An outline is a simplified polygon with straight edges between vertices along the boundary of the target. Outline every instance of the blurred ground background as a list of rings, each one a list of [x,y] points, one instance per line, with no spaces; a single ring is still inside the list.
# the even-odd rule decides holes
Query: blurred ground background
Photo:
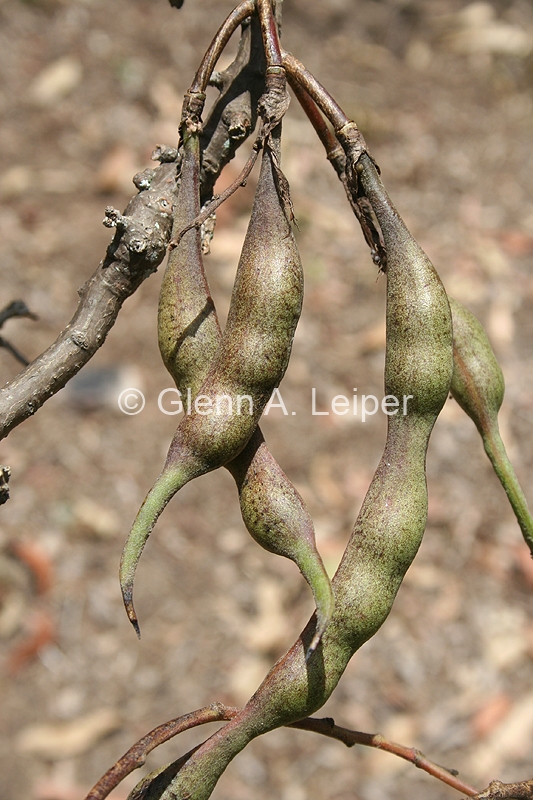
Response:
[[[117,571],[121,548],[139,505],[161,466],[177,420],[158,411],[158,392],[171,385],[160,360],[156,340],[157,273],[126,304],[104,347],[82,374],[108,366],[146,394],[146,409],[135,417],[119,413],[115,397],[88,410],[78,403],[84,392],[62,392],[0,445],[0,462],[12,466],[11,499],[0,511],[0,767],[2,800],[81,800],[95,781],[134,741],[158,723],[214,701],[243,704],[277,657],[292,643],[313,607],[311,595],[293,564],[262,552],[244,530],[231,477],[222,470],[189,484],[163,514],[141,560],[135,596],[144,638],[138,642],[121,607]],[[525,0],[467,4],[458,0],[285,0],[284,45],[303,59],[362,128],[397,207],[438,268],[450,293],[470,307],[486,325],[506,375],[507,393],[501,419],[504,436],[531,505],[533,464],[533,7]],[[1,332],[31,359],[51,343],[75,310],[77,289],[95,269],[111,236],[100,224],[105,204],[124,207],[133,191],[131,175],[147,165],[155,143],[175,144],[182,96],[217,25],[232,6],[231,0],[187,0],[179,13],[161,0],[0,0],[0,306],[23,297],[40,321],[10,320]],[[356,655],[324,712],[346,727],[379,732],[422,750],[482,789],[492,778],[515,780],[533,777],[533,565],[471,422],[450,399],[436,427],[428,457],[430,513],[425,541],[382,631]],[[384,415],[367,418],[311,415],[311,388],[324,410],[336,394],[382,394],[384,288],[321,146],[293,101],[285,126],[284,167],[291,182],[307,283],[305,306],[281,395],[294,417],[273,410],[262,426],[272,450],[309,504],[321,550],[332,572],[338,562],[384,444]],[[278,798],[294,800],[379,800],[453,797],[455,792],[388,754],[346,748],[305,732],[281,730],[256,741],[231,765],[215,792],[220,800]],[[225,316],[255,179],[221,210],[207,269],[220,314]],[[205,728],[152,753],[145,771],[175,758],[209,732]],[[8,353],[0,349],[0,377],[6,382],[20,369]],[[111,797],[124,800],[142,773],[136,772]]]

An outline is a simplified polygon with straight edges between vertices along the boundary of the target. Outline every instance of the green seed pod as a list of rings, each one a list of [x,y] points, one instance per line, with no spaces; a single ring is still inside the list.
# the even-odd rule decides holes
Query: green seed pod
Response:
[[[297,247],[276,186],[272,154],[268,148],[264,152],[261,171],[249,225],[237,271],[227,322],[216,357],[195,401],[196,409],[182,420],[170,448],[165,471],[181,470],[182,459],[196,462],[198,470],[207,471],[229,462],[239,453],[250,438],[274,388],[278,386],[287,367],[294,334],[301,310],[303,290],[303,274]],[[217,413],[205,413],[212,409]]]
[[[277,662],[242,712],[196,750],[161,795],[160,800],[175,800],[186,796],[194,800],[207,800],[225,767],[255,736],[307,716],[322,706],[335,688],[353,653],[378,630],[388,615],[403,578],[420,545],[427,517],[427,494],[425,472],[426,451],[432,428],[449,392],[453,367],[451,314],[446,293],[430,261],[415,242],[389,200],[371,160],[364,154],[357,165],[358,176],[382,229],[387,251],[387,342],[385,380],[385,393],[408,396],[407,413],[389,416],[385,448],[333,583],[336,609],[316,651],[306,663],[305,654],[316,625],[313,617],[292,649]]]
[[[315,650],[332,616],[334,603],[332,587],[316,545],[313,523],[303,500],[270,452],[258,428],[246,447],[227,467],[234,477],[238,487],[241,511],[244,523],[251,536],[266,550],[294,561],[310,586],[314,596],[317,609],[317,621],[315,633],[309,645],[308,655]]]
[[[452,395],[474,422],[481,436],[487,454],[499,479],[508,497],[528,547],[533,555],[533,521],[524,496],[500,435],[498,421],[498,413],[502,404],[504,395],[504,378],[487,336],[482,326],[475,316],[457,301],[450,298],[450,306],[452,311],[454,338],[454,368],[451,389]]]
[[[171,250],[161,287],[158,314],[158,336],[160,352],[164,363],[179,389],[191,388],[192,394],[196,394],[204,380],[219,343],[221,335],[217,317],[203,268],[200,231],[194,228],[184,234],[178,246]],[[200,147],[198,131],[185,131],[180,184],[176,213],[173,226],[173,233],[177,233],[200,213],[200,192],[199,175]]]
[[[194,396],[208,373],[200,392],[207,399],[214,396],[226,395],[225,404],[238,402],[243,390],[253,401],[253,414],[246,414],[240,419],[217,418],[209,433],[193,444],[197,453],[210,449],[197,474],[216,468],[228,458],[213,457],[217,436],[222,439],[223,452],[228,452],[228,439],[249,437],[275,385],[279,383],[285,368],[301,305],[302,276],[297,250],[274,184],[272,156],[266,152],[248,232],[240,263],[226,330],[218,351],[220,335],[204,275],[198,233],[190,230],[171,255],[161,291],[170,295],[161,299],[159,312],[160,348],[166,365],[180,390],[189,387]],[[333,604],[331,585],[316,547],[312,522],[302,500],[266,448],[261,434],[258,430],[239,455],[227,465],[237,481],[244,522],[252,535],[264,548],[294,560],[313,590],[317,604],[318,624],[310,649],[314,649],[331,616]],[[202,423],[209,424],[208,418],[191,415],[184,420],[175,438],[164,470],[140,511],[124,550],[121,566],[121,583],[128,616],[138,630],[132,599],[135,570],[147,538],[160,513],[172,495],[198,471],[188,446]],[[185,142],[182,181],[189,209],[183,215],[193,216],[197,207],[188,197],[198,195],[197,179],[189,176],[197,171],[198,155],[197,145],[191,135]],[[243,384],[251,374],[245,356],[255,362],[256,386]],[[274,243],[274,256],[270,261],[271,273],[261,262]],[[260,343],[250,353],[250,339]],[[214,371],[207,369],[217,352]],[[264,308],[274,309],[267,316]],[[238,359],[237,369],[231,359]]]

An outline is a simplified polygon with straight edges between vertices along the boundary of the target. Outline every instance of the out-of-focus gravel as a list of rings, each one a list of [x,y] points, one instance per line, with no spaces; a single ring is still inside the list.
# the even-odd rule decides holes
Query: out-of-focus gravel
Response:
[[[135,513],[162,464],[177,419],[158,410],[158,394],[171,384],[158,355],[155,331],[159,275],[153,275],[125,305],[105,345],[82,374],[88,381],[116,378],[88,407],[86,384],[64,391],[0,444],[0,463],[12,466],[11,499],[0,511],[0,794],[3,800],[80,800],[97,779],[137,738],[162,721],[215,701],[241,705],[296,636],[313,608],[310,593],[293,565],[261,551],[243,529],[233,483],[223,470],[188,485],[163,513],[140,564],[135,598],[144,637],[138,642],[122,608],[116,575],[121,549]],[[533,155],[533,7],[525,0],[469,4],[455,0],[285,0],[284,45],[303,59],[362,128],[397,207],[439,270],[450,293],[470,307],[487,327],[508,382],[501,427],[527,497],[533,504]],[[233,4],[224,0],[187,0],[179,13],[163,0],[0,0],[0,306],[22,297],[40,320],[10,320],[1,332],[30,359],[42,352],[72,316],[79,288],[102,258],[110,234],[100,224],[105,204],[123,208],[133,191],[131,179],[158,142],[175,144],[182,96],[215,28]],[[324,712],[344,726],[381,733],[419,749],[481,788],[491,779],[515,780],[533,777],[533,565],[501,488],[493,474],[472,424],[451,399],[438,420],[428,455],[429,521],[424,543],[385,626],[354,658]],[[304,310],[281,393],[289,414],[274,408],[262,426],[273,452],[308,502],[328,569],[335,570],[382,449],[385,416],[313,416],[312,388],[323,411],[335,395],[383,395],[384,291],[342,191],[307,123],[293,101],[284,129],[284,167],[291,183],[307,283]],[[454,792],[390,755],[344,747],[301,731],[279,730],[254,742],[230,767],[215,792],[218,799],[408,800],[452,798]],[[253,191],[253,180],[222,209],[207,269],[221,317],[225,315]],[[145,772],[178,756],[207,732],[195,731],[151,754]],[[117,408],[118,392],[128,386],[143,389],[147,403],[141,414],[126,417]],[[19,369],[7,351],[0,350],[2,383]],[[136,772],[112,797],[123,800],[142,773]]]

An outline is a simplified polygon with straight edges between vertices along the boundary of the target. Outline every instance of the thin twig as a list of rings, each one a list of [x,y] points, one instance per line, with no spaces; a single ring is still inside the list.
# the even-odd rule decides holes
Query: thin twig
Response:
[[[38,319],[37,315],[30,311],[26,304],[23,300],[15,300],[10,303],[0,311],[0,327],[1,329],[7,320],[14,317],[18,318],[23,317],[34,320]],[[6,349],[20,363],[24,366],[28,366],[29,362],[21,352],[4,337],[0,337],[0,348]]]
[[[298,81],[317,104],[326,117],[331,123],[336,131],[346,125],[350,121],[342,109],[330,94],[308,70],[304,66],[297,58],[288,52],[282,51],[282,62],[288,74]]]
[[[84,800],[105,800],[111,791],[130,773],[144,765],[148,754],[153,750],[182,732],[210,722],[229,721],[238,715],[240,709],[216,703],[158,726],[132,746],[102,777],[88,794]],[[309,717],[286,726],[316,733],[341,742],[350,748],[357,744],[385,751],[404,759],[429,774],[470,797],[479,798],[479,800],[497,800],[514,797],[508,794],[493,795],[478,794],[478,790],[458,778],[456,772],[437,765],[418,750],[389,741],[379,734],[371,734],[350,730],[336,725],[331,718],[317,718]],[[170,768],[184,761],[183,755],[178,761],[163,769],[170,769],[173,775],[178,770]],[[518,798],[526,798],[532,795],[520,794]],[[153,776],[160,775],[158,770]],[[499,787],[504,785],[497,783]]]
[[[212,201],[208,203],[200,214],[183,228],[169,243],[170,248],[176,247],[187,232],[193,228],[199,228],[216,210],[224,202],[239,188],[245,186],[248,178],[256,162],[259,153],[262,147],[262,143],[259,136],[253,147],[252,152],[241,172],[237,178],[220,194],[214,196]]]
[[[320,139],[326,151],[327,158],[332,164],[345,190],[346,195],[352,209],[361,227],[365,240],[369,246],[373,262],[380,267],[381,271],[386,272],[386,250],[379,226],[371,207],[366,198],[358,196],[358,187],[352,179],[355,174],[352,170],[348,176],[346,170],[346,156],[343,148],[334,134],[328,127],[315,101],[304,87],[292,74],[288,73],[289,83]]]
[[[15,359],[25,367],[30,363],[27,358],[19,351],[4,337],[0,337],[0,348],[6,349]]]
[[[226,707],[221,704],[213,704],[165,723],[157,727],[143,737],[126,752],[100,779],[86,796],[85,800],[104,800],[115,787],[130,773],[144,765],[146,758],[151,751],[184,731],[210,722],[227,721],[231,719],[238,713],[239,709]]]
[[[210,79],[216,64],[222,52],[226,46],[229,40],[239,25],[243,23],[245,19],[253,14],[255,10],[255,0],[244,0],[240,5],[235,8],[228,16],[215,35],[197,71],[190,89],[191,94],[205,92]]]
[[[431,761],[420,751],[385,739],[381,734],[371,734],[350,730],[336,725],[332,719],[327,718],[321,719],[307,718],[288,726],[318,733],[342,742],[349,748],[357,744],[382,750],[395,755],[409,762],[434,777],[471,797],[477,795],[477,790],[458,778],[457,772],[438,765]]]
[[[290,86],[316,132],[325,149],[328,160],[330,160],[339,177],[344,174],[346,161],[344,151],[340,145],[334,134],[327,125],[316,103],[304,87],[298,81],[293,74],[289,73],[287,76]]]
[[[260,19],[264,49],[268,68],[273,67],[282,67],[282,56],[277,27],[271,0],[256,0],[258,14]]]
[[[306,91],[310,95],[333,126],[335,134],[348,157],[353,171],[358,160],[362,154],[368,152],[364,139],[355,122],[349,119],[343,110],[329,93],[298,59],[291,54],[283,51],[283,64],[288,74],[292,76]]]
[[[30,311],[26,304],[23,300],[15,300],[10,303],[0,311],[0,328],[2,328],[5,322],[9,319],[15,317],[22,317],[29,318],[36,321],[38,319],[37,315]]]

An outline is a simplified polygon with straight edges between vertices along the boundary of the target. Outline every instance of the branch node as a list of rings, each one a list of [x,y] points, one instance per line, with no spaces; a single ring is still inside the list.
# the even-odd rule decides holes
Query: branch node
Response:
[[[78,347],[82,350],[86,351],[90,349],[90,345],[87,336],[83,331],[77,330],[73,330],[70,334],[71,341]]]
[[[174,147],[167,145],[157,144],[151,155],[151,160],[155,161],[159,161],[161,163],[170,163],[178,161],[178,149]]]
[[[353,168],[362,154],[367,152],[366,143],[362,134],[354,121],[349,121],[335,131],[337,137],[349,155],[351,162]]]
[[[140,191],[144,191],[150,188],[153,179],[155,174],[155,170],[148,168],[145,170],[135,174],[133,178],[133,182],[136,188]]]
[[[105,216],[103,222],[104,226],[108,228],[118,228],[126,230],[128,226],[128,219],[112,206],[107,206],[105,210]]]

